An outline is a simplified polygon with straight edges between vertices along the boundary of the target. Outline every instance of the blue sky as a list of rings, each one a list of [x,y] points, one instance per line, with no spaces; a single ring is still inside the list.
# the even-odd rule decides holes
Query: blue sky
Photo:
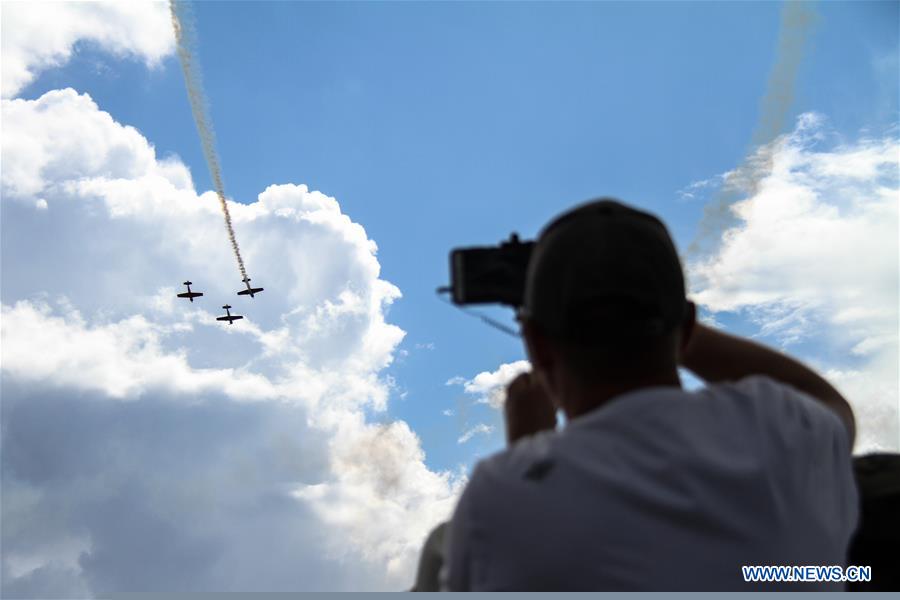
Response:
[[[455,246],[494,244],[513,230],[532,237],[549,218],[572,204],[601,195],[615,196],[658,212],[668,223],[680,247],[690,244],[702,212],[702,203],[679,202],[676,191],[695,181],[734,168],[748,151],[777,47],[779,3],[552,4],[548,3],[233,3],[199,3],[193,7],[198,48],[228,195],[248,203],[271,182],[301,182],[338,199],[344,209],[378,244],[383,276],[401,289],[405,297],[391,308],[390,319],[409,333],[404,347],[433,343],[434,351],[414,353],[391,369],[408,398],[393,402],[391,413],[433,433],[422,438],[431,464],[443,469],[460,460],[455,423],[441,417],[441,409],[455,408],[458,390],[443,385],[448,379],[523,358],[520,344],[439,302],[433,289],[447,280],[447,252]],[[825,113],[836,130],[852,137],[865,127],[879,132],[896,120],[897,94],[875,64],[897,48],[896,3],[823,3],[803,62],[791,116],[811,109]],[[27,98],[64,85],[86,90],[119,121],[136,126],[163,155],[175,154],[185,161],[200,189],[211,187],[175,58],[150,73],[142,64],[116,61],[87,45],[66,68],[46,73],[21,94]]]
[[[504,442],[499,414],[459,385],[446,385],[454,376],[467,380],[524,358],[521,343],[440,302],[433,289],[448,282],[447,253],[456,246],[494,244],[514,230],[532,237],[556,212],[599,195],[615,196],[655,212],[667,222],[679,247],[685,250],[698,233],[705,204],[713,198],[717,184],[698,187],[693,199],[682,193],[693,183],[712,179],[739,166],[750,150],[772,68],[777,62],[781,3],[426,3],[200,2],[193,7],[200,60],[228,196],[249,205],[271,184],[303,184],[337,200],[341,210],[377,243],[381,277],[403,292],[387,311],[386,321],[407,333],[378,377],[392,379],[386,412],[364,408],[371,422],[405,421],[420,440],[425,465],[434,472],[463,470]],[[864,147],[867,140],[896,140],[898,115],[898,4],[892,2],[818,3],[782,134],[797,134],[798,117],[811,113],[822,117],[808,155],[825,158]],[[135,127],[161,157],[176,157],[188,167],[198,194],[211,188],[177,59],[171,52],[152,68],[139,58],[116,55],[103,41],[77,40],[73,55],[57,67],[44,69],[14,97],[33,101],[50,91],[70,87],[89,96],[118,123]],[[800,314],[789,286],[770,304],[715,295],[714,275],[704,288],[717,298],[703,309],[728,328],[783,347],[820,366],[866,379],[871,357],[847,352],[862,339],[826,339],[814,332],[829,320],[814,310]],[[277,258],[268,263],[248,261],[248,271],[269,297],[279,295]],[[176,285],[185,277],[203,281],[207,274],[176,272],[147,284],[151,289]],[[4,271],[41,258],[14,254],[5,243]],[[242,245],[267,232],[237,224],[237,236]],[[459,444],[460,435],[481,423],[497,427]],[[216,344],[215,337],[179,338],[179,344]],[[15,297],[4,280],[3,309],[26,296]],[[880,185],[896,186],[896,171],[881,172]],[[781,263],[755,266],[756,272],[777,271]],[[218,243],[226,260],[227,243],[223,231]],[[18,213],[5,212],[5,230]],[[506,311],[489,310],[491,314],[508,320]]]

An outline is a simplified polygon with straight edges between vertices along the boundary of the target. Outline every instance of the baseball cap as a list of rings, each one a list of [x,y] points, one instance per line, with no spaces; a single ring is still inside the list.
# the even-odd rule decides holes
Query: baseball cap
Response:
[[[683,272],[675,246],[664,224],[652,214],[633,208],[613,199],[604,198],[586,203],[562,214],[546,226],[539,237],[528,266],[524,301],[519,315],[536,323],[550,335],[572,342],[650,338],[668,333],[683,320],[687,305]]]

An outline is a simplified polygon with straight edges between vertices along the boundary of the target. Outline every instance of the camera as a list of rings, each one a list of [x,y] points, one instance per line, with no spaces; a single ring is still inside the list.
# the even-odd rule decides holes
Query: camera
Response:
[[[523,304],[527,269],[535,241],[521,241],[515,232],[505,241],[498,246],[458,248],[451,251],[450,258],[451,285],[448,290],[454,304],[459,305],[497,303],[517,308]]]

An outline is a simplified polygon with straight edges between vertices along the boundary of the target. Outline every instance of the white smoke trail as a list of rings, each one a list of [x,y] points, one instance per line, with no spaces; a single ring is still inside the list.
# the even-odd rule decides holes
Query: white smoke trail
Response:
[[[193,58],[194,34],[189,12],[186,3],[170,0],[170,10],[172,23],[175,33],[179,58],[183,71],[192,112],[202,145],[203,151],[222,210],[228,235],[242,278],[247,279],[246,270],[235,235],[229,210],[227,205],[216,146],[215,134],[207,114],[207,104],[203,89],[200,71]]]
[[[812,2],[786,1],[782,9],[776,61],[770,74],[765,94],[761,101],[761,113],[751,141],[751,151],[741,164],[727,175],[719,191],[705,208],[698,235],[688,250],[688,254],[696,256],[710,250],[709,244],[719,241],[722,233],[732,222],[731,206],[740,199],[755,196],[760,182],[771,170],[773,157],[778,149],[789,111],[794,99],[796,79],[810,32],[817,16]]]

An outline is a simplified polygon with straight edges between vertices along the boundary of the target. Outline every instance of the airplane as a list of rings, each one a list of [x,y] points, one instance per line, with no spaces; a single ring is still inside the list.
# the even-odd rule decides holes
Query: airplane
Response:
[[[243,318],[243,316],[239,315],[231,315],[229,310],[231,306],[226,304],[222,306],[226,311],[226,316],[220,316],[215,320],[224,321],[228,321],[230,325],[234,323],[232,322]]]
[[[236,293],[239,295],[249,295],[252,299],[256,293],[262,292],[265,288],[251,288],[250,283],[250,278],[245,277],[242,281],[244,282],[247,288],[246,290],[242,290]]]
[[[177,297],[182,298],[188,298],[193,304],[193,298],[203,296],[203,293],[197,292],[192,292],[189,285],[193,285],[191,281],[184,281],[183,285],[187,286],[187,292],[177,294]]]

